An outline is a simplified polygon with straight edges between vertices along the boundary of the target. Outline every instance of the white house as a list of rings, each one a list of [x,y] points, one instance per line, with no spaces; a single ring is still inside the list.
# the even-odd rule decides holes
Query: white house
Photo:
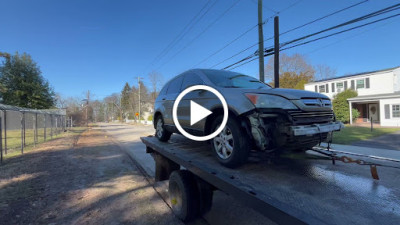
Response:
[[[305,90],[322,93],[333,99],[336,94],[349,88],[358,91],[358,97],[348,99],[351,114],[351,109],[356,108],[360,113],[360,115],[355,122],[360,123],[370,122],[371,118],[374,123],[378,123],[383,126],[400,126],[400,67],[393,68],[376,71],[360,73],[322,80],[305,84]]]

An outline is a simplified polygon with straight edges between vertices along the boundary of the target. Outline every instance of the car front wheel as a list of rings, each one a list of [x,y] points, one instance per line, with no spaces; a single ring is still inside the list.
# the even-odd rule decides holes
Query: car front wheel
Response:
[[[246,162],[249,154],[250,149],[246,135],[241,133],[240,124],[233,118],[229,118],[227,123],[222,132],[214,138],[212,139],[211,144],[215,154],[220,163],[225,166],[230,168],[234,168],[239,166]],[[222,115],[213,121],[212,127],[212,131],[217,130],[222,120]]]
[[[155,135],[157,138],[159,140],[163,142],[167,142],[170,138],[172,134],[172,133],[166,130],[165,128],[163,119],[161,115],[157,117],[156,122],[156,130]]]

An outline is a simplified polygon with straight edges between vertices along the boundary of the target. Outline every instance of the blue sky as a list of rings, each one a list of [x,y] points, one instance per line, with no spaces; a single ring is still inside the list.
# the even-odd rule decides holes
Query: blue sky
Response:
[[[189,45],[188,44],[237,0],[219,0],[204,18],[173,48],[164,57],[152,64],[157,55],[167,46],[205,4],[208,0],[151,0],[143,1],[101,0],[93,1],[71,0],[66,1],[44,0],[0,0],[1,15],[0,26],[0,51],[12,53],[17,52],[28,52],[40,66],[44,77],[49,80],[55,91],[65,96],[82,96],[86,90],[90,90],[98,98],[102,98],[112,93],[121,91],[125,82],[134,83],[136,76],[143,76],[145,83],[149,84],[148,73],[155,70],[163,75],[164,81],[194,66],[245,31],[257,24],[257,0],[241,0],[219,20],[198,38]],[[299,53],[305,54],[312,64],[326,64],[338,70],[337,75],[388,68],[400,65],[400,16],[395,18],[357,30],[286,51],[287,54]],[[264,19],[274,14],[269,8],[280,12],[280,28],[282,32],[362,0],[290,0],[280,1],[264,0]],[[280,37],[282,42],[310,33],[394,4],[399,1],[384,0],[371,0],[354,8]],[[208,68],[258,41],[257,28],[253,30],[216,55],[196,67],[201,68]],[[258,60],[234,70],[258,77]],[[257,46],[220,65],[217,70],[254,52]],[[273,24],[271,19],[264,27],[264,38],[273,36]],[[269,46],[273,44],[272,39],[264,45]],[[294,6],[283,11],[282,10],[297,2]]]

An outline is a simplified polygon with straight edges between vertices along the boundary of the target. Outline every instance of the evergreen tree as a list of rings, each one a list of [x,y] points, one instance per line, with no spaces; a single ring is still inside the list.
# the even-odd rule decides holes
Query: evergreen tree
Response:
[[[0,85],[1,83],[0,95],[1,103],[11,105],[22,107],[41,109],[52,108],[55,104],[55,94],[47,81],[43,77],[39,68],[29,55],[25,53],[21,55],[17,53],[14,55],[6,58],[6,59],[0,67]]]
[[[123,114],[127,114],[130,109],[130,99],[131,91],[132,91],[128,83],[127,81],[121,93],[121,108],[123,112]]]

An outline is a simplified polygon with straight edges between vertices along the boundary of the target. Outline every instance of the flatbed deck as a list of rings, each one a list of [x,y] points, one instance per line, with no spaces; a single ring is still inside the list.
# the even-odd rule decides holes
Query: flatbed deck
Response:
[[[236,169],[231,169],[221,166],[214,157],[208,144],[189,140],[179,135],[173,135],[169,143],[162,143],[154,137],[146,137],[140,138],[149,150],[161,155],[182,166],[215,187],[261,213],[275,222],[282,224],[378,224],[400,224],[400,169],[395,167],[400,163],[391,161],[389,167],[378,167],[380,180],[374,180],[371,176],[370,167],[358,165],[354,163],[346,163],[338,162],[334,165],[330,159],[305,153],[288,154],[278,158],[270,158],[258,153],[250,157],[248,163]],[[369,159],[379,164],[384,164],[385,160]]]

